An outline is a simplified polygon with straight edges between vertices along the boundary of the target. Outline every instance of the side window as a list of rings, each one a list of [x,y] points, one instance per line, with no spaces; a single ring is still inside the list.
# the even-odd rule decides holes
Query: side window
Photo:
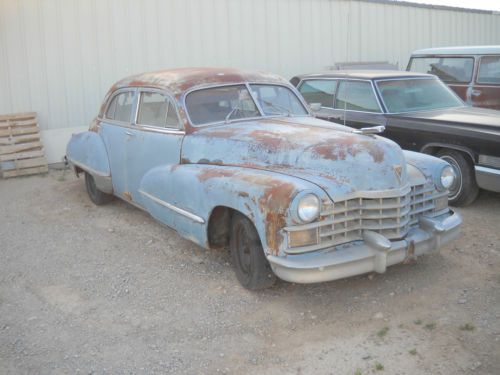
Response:
[[[381,112],[370,82],[358,81],[341,81],[339,85],[337,96],[335,100],[335,108],[368,112]]]
[[[482,56],[481,59],[477,78],[477,82],[480,83],[496,84],[500,84],[500,56]]]
[[[314,103],[321,103],[322,107],[332,108],[333,106],[335,92],[337,84],[337,80],[308,80],[303,82],[298,91],[303,95],[304,98],[309,104]]]
[[[127,91],[119,94],[113,97],[111,102],[108,107],[106,114],[106,118],[113,120],[124,122],[130,122],[132,105],[133,105],[134,93],[133,91]]]
[[[161,127],[179,128],[179,123],[176,111],[174,105],[168,97],[160,93],[152,92],[142,92],[140,97],[137,124]]]
[[[446,83],[466,83],[470,82],[473,74],[474,61],[472,57],[415,57],[411,59],[410,71],[432,74],[437,76]]]

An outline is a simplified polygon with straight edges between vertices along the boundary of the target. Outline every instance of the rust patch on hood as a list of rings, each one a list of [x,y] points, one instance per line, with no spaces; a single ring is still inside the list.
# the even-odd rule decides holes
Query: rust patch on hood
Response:
[[[212,178],[225,177],[230,177],[234,176],[235,172],[217,168],[212,168],[214,169],[206,169],[197,174],[197,177],[200,182],[203,182],[207,180]]]
[[[311,149],[319,156],[325,159],[334,161],[341,160],[345,160],[348,156],[355,157],[362,152],[367,152],[372,158],[374,162],[381,163],[384,159],[385,150],[377,143],[372,141],[360,141],[359,137],[351,136],[341,140],[342,141],[330,139],[325,140],[313,145]]]
[[[266,130],[254,130],[248,135],[253,139],[258,142],[270,151],[275,152],[279,150],[294,148],[293,147],[292,143],[285,138],[283,138],[283,134],[281,134]]]

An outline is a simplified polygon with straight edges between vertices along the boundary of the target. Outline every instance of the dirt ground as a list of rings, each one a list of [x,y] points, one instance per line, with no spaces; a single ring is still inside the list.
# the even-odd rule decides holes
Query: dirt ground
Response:
[[[208,252],[185,240],[141,211],[119,200],[103,207],[95,207],[87,198],[82,178],[78,180],[67,171],[51,171],[49,175],[0,181],[0,374],[150,374],[154,373],[209,374],[500,374],[500,194],[482,192],[480,198],[470,207],[458,210],[464,217],[462,238],[437,254],[424,257],[414,264],[390,267],[387,272],[316,285],[301,285],[279,282],[274,288],[261,292],[249,292],[238,285],[226,251]]]

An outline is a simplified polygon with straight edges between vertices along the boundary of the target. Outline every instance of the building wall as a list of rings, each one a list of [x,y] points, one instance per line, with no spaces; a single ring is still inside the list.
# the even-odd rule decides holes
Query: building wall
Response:
[[[337,62],[386,60],[405,68],[411,51],[419,48],[452,45],[500,44],[500,14],[397,4],[384,1],[344,0],[57,0],[0,0],[0,114],[27,111],[37,111],[49,162],[59,162],[64,154],[64,147],[71,133],[85,129],[95,115],[106,90],[118,79],[139,72],[186,66],[229,66],[274,71],[288,78],[295,74],[323,70]]]

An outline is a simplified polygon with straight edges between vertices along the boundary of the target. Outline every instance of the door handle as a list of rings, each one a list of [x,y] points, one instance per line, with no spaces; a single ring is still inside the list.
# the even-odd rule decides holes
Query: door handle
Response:
[[[125,134],[129,136],[135,136],[135,134],[131,132],[127,131],[125,131]]]
[[[471,93],[472,96],[476,96],[476,97],[480,95],[481,95],[482,91],[478,90],[472,90]]]

